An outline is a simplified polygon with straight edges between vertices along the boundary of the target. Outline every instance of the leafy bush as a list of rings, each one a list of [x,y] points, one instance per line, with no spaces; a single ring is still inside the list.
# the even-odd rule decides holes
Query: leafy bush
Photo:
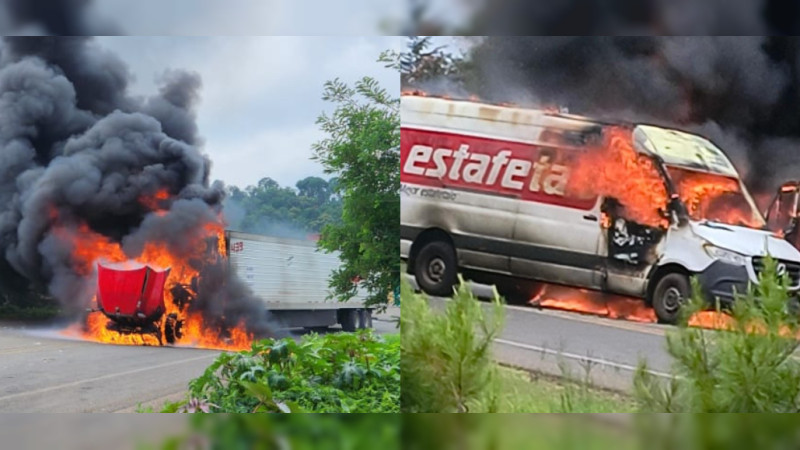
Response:
[[[187,411],[188,406],[195,412],[335,412],[397,412],[399,408],[400,385],[399,362],[400,345],[398,335],[377,336],[370,329],[355,333],[342,333],[322,335],[313,334],[304,336],[300,342],[289,339],[276,340],[268,339],[254,343],[251,350],[237,353],[223,353],[208,367],[202,376],[189,383],[189,401],[166,406],[164,412]]]
[[[777,277],[775,260],[767,258],[759,283],[737,299],[730,312],[731,323],[724,332],[687,327],[685,319],[707,305],[695,282],[692,302],[685,312],[684,324],[676,330],[668,333],[667,342],[668,352],[676,362],[671,382],[663,382],[648,374],[643,363],[635,379],[636,396],[645,410],[660,412],[800,412],[800,362],[792,356],[798,345],[798,319],[789,306],[792,299],[788,289],[789,281],[786,276]]]

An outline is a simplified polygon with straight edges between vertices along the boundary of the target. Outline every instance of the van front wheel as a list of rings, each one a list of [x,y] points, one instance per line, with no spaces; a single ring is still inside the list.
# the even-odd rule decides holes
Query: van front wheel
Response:
[[[434,241],[426,244],[419,252],[415,259],[414,268],[414,272],[416,280],[420,288],[425,292],[431,295],[440,296],[449,296],[453,295],[453,287],[456,283],[457,279],[457,260],[455,251],[452,246],[448,243],[440,241]]]
[[[666,275],[659,280],[653,293],[652,304],[654,309],[659,323],[676,324],[680,317],[681,307],[688,302],[691,293],[689,281],[686,275],[679,273],[672,273]]]

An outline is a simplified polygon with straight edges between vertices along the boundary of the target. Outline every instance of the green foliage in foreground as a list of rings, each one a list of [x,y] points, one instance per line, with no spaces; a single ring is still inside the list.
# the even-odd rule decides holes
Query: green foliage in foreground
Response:
[[[438,310],[432,306],[426,296],[415,294],[407,284],[403,284],[402,295],[403,312],[401,317],[402,337],[401,363],[402,383],[401,405],[404,412],[619,412],[635,410],[632,402],[620,395],[592,388],[583,380],[532,379],[524,372],[501,367],[494,362],[491,351],[492,342],[501,330],[504,318],[502,302],[497,295],[491,304],[483,304],[474,297],[468,284],[462,282],[451,301]]]
[[[434,311],[425,296],[414,294],[407,284],[403,285],[401,294],[403,309],[401,317],[402,345],[401,369],[403,382],[402,397],[403,412],[497,412],[497,367],[491,357],[491,343],[501,330],[504,317],[501,299],[495,295],[492,314],[486,315],[481,305],[473,296],[468,284],[462,283],[451,301],[447,303],[443,312]]]
[[[558,450],[562,449],[579,450],[635,450],[636,438],[622,425],[602,415],[517,414],[494,415],[490,414],[471,415],[461,414],[408,414],[403,417],[402,441],[406,449],[465,450]]]
[[[793,354],[798,347],[798,322],[796,313],[790,310],[789,278],[776,276],[776,261],[768,257],[759,284],[737,299],[730,313],[732,323],[726,331],[707,330],[684,325],[668,333],[667,342],[668,352],[676,362],[671,381],[666,382],[649,375],[643,363],[635,380],[637,397],[645,411],[662,412],[736,412],[740,413],[769,412],[800,412],[800,361]],[[693,299],[684,312],[687,318],[706,305],[695,283]]]
[[[171,438],[162,445],[163,450],[198,448],[214,450],[244,449],[251,450],[276,450],[281,449],[304,450],[397,450],[401,447],[400,434],[401,416],[392,414],[303,414],[281,415],[217,414],[213,415],[192,415],[192,430],[188,434]]]
[[[237,353],[223,353],[207,368],[203,375],[189,383],[189,400],[180,404],[168,405],[163,412],[230,412],[234,413],[265,412],[399,412],[400,380],[399,368],[400,350],[399,335],[380,336],[368,329],[357,333],[311,334],[303,337],[300,342],[290,339],[275,340],[269,339],[254,343],[251,350]]]

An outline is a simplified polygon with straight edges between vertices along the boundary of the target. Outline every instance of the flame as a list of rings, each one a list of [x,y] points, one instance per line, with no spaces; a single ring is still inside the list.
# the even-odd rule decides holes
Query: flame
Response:
[[[73,268],[80,275],[88,277],[93,273],[98,262],[124,263],[130,261],[155,267],[171,269],[165,284],[164,298],[166,311],[161,320],[170,314],[176,314],[185,321],[182,328],[183,336],[177,344],[207,348],[231,350],[241,350],[250,348],[253,338],[242,322],[232,329],[224,330],[216,328],[205,320],[201,312],[181,310],[174,300],[172,288],[178,285],[191,286],[193,279],[201,274],[189,261],[206,261],[213,264],[212,258],[227,258],[224,234],[224,226],[222,221],[207,223],[200,228],[180,237],[194,243],[187,255],[178,255],[171,252],[165,242],[147,242],[140,255],[132,258],[125,254],[120,244],[91,230],[86,224],[67,226],[56,221],[53,228],[53,235],[70,246]],[[71,329],[68,333],[78,333],[82,338],[108,343],[131,345],[159,345],[155,334],[141,333],[124,334],[107,328],[114,322],[99,312],[89,314],[83,327],[78,331]],[[207,250],[207,242],[211,239],[216,239],[216,255],[210,256]]]
[[[631,130],[619,127],[609,127],[597,151],[585,151],[575,163],[566,189],[574,195],[581,198],[598,195],[615,198],[624,209],[623,216],[638,223],[655,227],[666,227],[668,222],[659,211],[666,206],[668,199],[667,189],[653,161],[648,157],[638,154],[633,146]]]
[[[538,293],[528,302],[532,305],[555,309],[577,312],[611,318],[640,322],[656,322],[656,317],[654,311],[645,305],[641,299],[637,299],[557,285],[543,284]]]
[[[730,316],[721,312],[713,311],[702,311],[694,314],[688,321],[688,325],[692,327],[725,330],[732,328],[734,321]]]
[[[138,198],[139,203],[146,207],[149,211],[163,211],[167,205],[167,202],[170,198],[170,192],[166,189],[162,188],[155,193],[151,195],[144,195]]]
[[[733,178],[712,174],[672,168],[669,170],[676,183],[676,187],[681,199],[686,206],[690,216],[696,220],[706,219],[732,225],[742,225],[753,228],[760,228],[764,225],[759,217],[753,213],[753,209],[748,203],[741,191],[739,181]]]
[[[642,299],[615,295],[558,285],[542,284],[539,290],[528,303],[533,306],[574,312],[628,321],[646,323],[654,323],[658,321],[653,309],[646,305]],[[734,325],[733,319],[725,313],[714,311],[703,311],[693,314],[688,322],[688,326],[700,328],[722,330],[730,330]],[[752,331],[758,331],[756,326]]]

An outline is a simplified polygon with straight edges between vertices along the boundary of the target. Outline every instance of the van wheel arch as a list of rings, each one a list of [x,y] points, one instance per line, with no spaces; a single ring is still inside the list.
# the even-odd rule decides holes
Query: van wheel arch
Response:
[[[650,275],[646,290],[645,301],[646,305],[651,307],[653,306],[652,301],[658,282],[665,276],[672,273],[679,273],[685,275],[688,279],[694,274],[679,264],[672,263],[655,268],[653,273]]]
[[[416,259],[421,249],[425,247],[425,245],[431,242],[440,241],[447,243],[455,250],[455,245],[450,235],[445,231],[440,228],[429,228],[418,235],[412,244],[409,254],[407,265],[407,273],[412,274]]]

